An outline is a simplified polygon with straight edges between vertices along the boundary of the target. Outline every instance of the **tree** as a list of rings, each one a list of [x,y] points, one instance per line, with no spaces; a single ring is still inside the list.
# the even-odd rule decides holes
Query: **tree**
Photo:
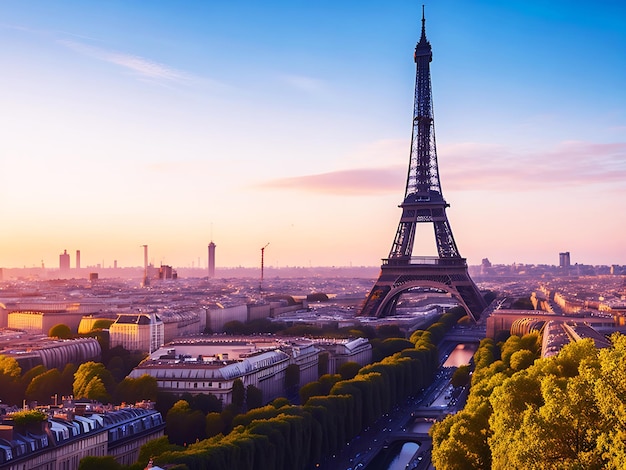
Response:
[[[246,406],[248,410],[249,410],[263,406],[263,401],[262,390],[258,388],[251,384],[246,388]]]
[[[122,468],[121,464],[118,463],[113,456],[105,456],[101,457],[91,456],[86,456],[79,462],[78,470],[121,470]]]
[[[156,401],[157,397],[158,387],[156,379],[148,374],[144,374],[138,378],[126,377],[116,386],[115,393],[116,401],[120,402],[133,403],[139,402],[145,400]]]
[[[77,370],[77,366],[72,363],[67,363],[61,373],[61,379],[59,389],[57,392],[61,395],[59,396],[70,395],[73,393],[73,387],[74,375]]]
[[[241,410],[231,403],[223,408],[220,414],[224,425],[224,435],[230,432],[232,428],[232,423],[234,418],[239,414]]]
[[[219,434],[224,433],[224,422],[220,413],[215,412],[211,412],[206,415],[206,428],[205,430],[207,439]]]
[[[91,379],[88,383],[83,393],[82,398],[84,398],[101,402],[106,403],[110,401],[110,397],[103,382],[100,378],[96,376]]]
[[[241,409],[244,403],[245,399],[245,387],[241,379],[238,378],[234,380],[232,390],[232,404],[236,406],[239,409]]]
[[[510,366],[512,370],[518,371],[523,370],[527,368],[533,364],[535,360],[535,354],[525,348],[512,354],[510,358]]]
[[[470,377],[470,367],[467,365],[460,365],[454,372],[451,379],[451,384],[455,387],[459,387],[469,385]]]
[[[114,323],[114,320],[106,319],[99,319],[94,322],[90,331],[107,329]]]
[[[118,345],[110,349],[103,349],[102,359],[102,363],[107,364],[109,370],[113,371],[113,369],[119,368],[122,375],[122,378],[129,374],[131,370],[137,366],[147,355],[144,353],[132,353],[121,346]]]
[[[20,366],[14,358],[9,356],[0,355],[0,399],[3,403],[15,405],[21,404],[23,399],[23,391],[20,380],[21,370]]]
[[[289,406],[290,402],[287,398],[283,397],[278,397],[271,402],[270,405],[277,409],[279,409],[285,406]]]
[[[322,386],[319,381],[314,381],[316,382],[311,382],[307,384],[300,388],[299,394],[300,398],[300,403],[304,405],[310,397],[315,396],[324,395],[323,391]]]
[[[180,450],[183,448],[169,443],[167,436],[163,436],[152,440],[141,446],[137,462],[141,465],[141,469],[145,467],[150,459],[156,457],[165,452]]]
[[[361,365],[353,361],[349,361],[344,363],[339,367],[338,372],[341,376],[343,380],[348,380],[354,378],[357,374],[361,368]]]
[[[114,356],[107,362],[107,368],[112,374],[116,381],[121,382],[127,375],[126,371],[126,367],[123,359],[119,356]]]
[[[70,339],[74,336],[69,326],[60,323],[51,327],[48,333],[48,337],[63,339]]]
[[[300,367],[296,364],[291,364],[286,367],[285,373],[285,389],[288,395],[290,395],[296,391],[299,385],[300,379]]]
[[[432,460],[436,468],[451,469],[486,469],[491,468],[491,459],[488,441],[489,433],[484,431],[488,428],[488,421],[491,410],[489,404],[484,402],[471,411],[464,410],[454,415],[450,415],[443,421],[432,427],[430,433],[433,440]]]
[[[200,411],[191,409],[185,400],[178,400],[168,412],[166,416],[166,432],[170,443],[183,446],[190,444],[205,438],[205,417]]]
[[[4,355],[0,355],[0,374],[14,379],[18,379],[21,375],[21,369],[17,361],[12,357]]]
[[[241,321],[234,320],[225,323],[223,327],[223,331],[227,334],[232,335],[241,335],[246,334],[246,329],[244,325]]]
[[[54,368],[47,371],[33,378],[30,382],[26,389],[25,397],[28,402],[37,401],[40,405],[51,403],[52,398],[55,394],[59,394],[62,387],[62,376],[58,369]]]
[[[321,376],[328,373],[328,369],[330,356],[328,352],[324,351],[319,354],[318,359],[318,376],[322,377]]]
[[[392,355],[405,349],[411,348],[411,350],[414,346],[412,342],[403,338],[387,338],[380,343],[379,350],[381,355],[381,359]]]
[[[189,395],[189,399],[187,399],[187,394],[185,394],[185,399],[189,402],[190,406],[193,410],[199,410],[205,415],[210,412],[221,412],[222,408],[222,403],[215,395],[211,394],[205,394],[201,393],[194,395]]]
[[[47,419],[47,415],[43,412],[39,410],[25,410],[23,411],[19,411],[12,414],[13,423],[17,426],[22,427],[27,427],[32,424],[40,423]]]
[[[76,398],[102,399],[109,401],[108,389],[113,388],[114,380],[111,374],[102,363],[97,363],[90,361],[85,363],[81,364],[74,375],[73,391]]]
[[[498,355],[491,342],[484,340],[475,355],[476,368],[466,406],[461,412],[448,417],[431,428],[433,440],[433,461],[438,468],[491,468],[495,470],[513,468],[556,469],[560,468],[621,469],[626,458],[626,420],[623,416],[626,409],[626,342],[620,334],[612,337],[613,346],[598,351],[590,339],[570,343],[555,357],[533,360],[539,348],[536,336],[526,335],[522,338],[511,337],[501,345],[501,360],[493,361]]]
[[[405,335],[400,329],[398,325],[393,325],[381,325],[376,328],[377,336],[382,339],[393,338],[400,338],[404,339]]]
[[[610,337],[614,347],[607,349],[601,349],[598,354],[599,367],[593,367],[593,363],[586,364],[581,374],[594,384],[594,391],[595,402],[601,417],[607,427],[598,438],[597,445],[599,450],[606,454],[606,468],[619,469],[626,460],[626,423],[624,418],[626,414],[626,336],[619,334],[615,334]]]
[[[323,395],[329,394],[333,386],[343,378],[338,374],[324,374],[319,378],[319,382],[321,385],[321,391]]]
[[[20,401],[24,398],[26,390],[30,383],[38,376],[46,372],[47,370],[45,366],[41,365],[37,365],[24,373],[24,374],[19,380],[19,388],[21,397]]]

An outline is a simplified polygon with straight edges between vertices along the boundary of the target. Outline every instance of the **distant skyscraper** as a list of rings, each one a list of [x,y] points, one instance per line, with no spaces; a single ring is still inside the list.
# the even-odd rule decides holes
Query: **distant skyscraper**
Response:
[[[149,285],[148,266],[148,245],[141,245],[144,249],[144,267],[143,286],[145,287]]]
[[[209,278],[214,278],[215,276],[215,253],[216,245],[212,240],[208,246],[208,274]]]
[[[80,250],[76,250],[76,268],[77,270],[80,269]]]
[[[65,251],[59,256],[59,266],[61,271],[66,271],[70,269],[70,256],[67,252],[67,250],[63,250]]]
[[[559,253],[559,267],[564,268],[568,268],[571,266],[570,261],[570,252],[561,252],[563,253]]]

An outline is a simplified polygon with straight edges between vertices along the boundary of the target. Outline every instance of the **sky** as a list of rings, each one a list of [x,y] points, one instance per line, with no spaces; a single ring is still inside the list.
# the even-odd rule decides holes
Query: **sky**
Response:
[[[60,252],[81,250],[81,265],[142,266],[144,245],[148,245],[150,262],[178,267],[207,266],[207,243],[216,243],[216,266],[258,266],[263,246],[266,266],[375,266],[388,256],[400,217],[409,159],[415,73],[413,52],[421,30],[421,3],[407,0],[380,1],[274,0],[153,1],[3,0],[0,5],[0,267],[58,267]],[[431,73],[439,171],[448,217],[459,250],[472,266],[487,258],[494,264],[558,264],[558,252],[570,251],[572,263],[626,265],[626,4],[622,0],[590,2],[557,0],[491,1],[439,0],[425,3],[426,33],[433,50]],[[413,255],[434,255],[432,225],[421,224]]]

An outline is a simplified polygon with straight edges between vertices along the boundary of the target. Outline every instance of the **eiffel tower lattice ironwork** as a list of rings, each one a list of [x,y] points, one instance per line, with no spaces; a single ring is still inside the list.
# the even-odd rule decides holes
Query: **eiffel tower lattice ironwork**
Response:
[[[477,320],[487,305],[468,273],[466,259],[461,257],[457,248],[445,210],[449,205],[443,198],[439,177],[435,140],[430,71],[432,56],[431,45],[426,38],[424,13],[422,10],[422,24],[421,37],[415,48],[416,78],[410,159],[404,200],[401,205],[402,215],[388,259],[382,259],[381,274],[370,292],[361,311],[361,315],[382,317],[393,314],[400,296],[410,290],[421,289],[447,292],[455,298],[473,320]],[[438,257],[413,257],[413,247],[418,224],[433,224]]]

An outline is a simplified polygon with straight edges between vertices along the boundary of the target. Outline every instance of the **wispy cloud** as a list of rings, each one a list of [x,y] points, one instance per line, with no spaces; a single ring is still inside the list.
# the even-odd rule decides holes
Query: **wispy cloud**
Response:
[[[406,170],[399,166],[397,167],[356,169],[331,172],[320,174],[277,179],[258,185],[262,188],[271,189],[288,189],[320,193],[343,195],[368,195],[394,192],[398,192],[398,188],[402,186]]]
[[[134,73],[138,78],[171,83],[180,83],[189,81],[193,78],[190,74],[146,58],[137,55],[115,51],[87,44],[88,41],[98,41],[94,38],[65,31],[36,29],[19,25],[11,25],[0,23],[0,28],[7,28],[43,37],[53,38],[59,44],[74,51],[89,57],[116,65]]]
[[[108,50],[67,39],[60,39],[59,43],[75,51],[96,59],[114,64],[132,72],[142,78],[170,82],[185,82],[190,78],[188,74],[157,62],[135,55]]]
[[[312,94],[317,94],[325,91],[326,85],[324,81],[316,78],[300,75],[289,75],[281,75],[279,78],[282,82],[294,89]]]
[[[610,184],[623,184],[626,180],[626,143],[601,144],[588,142],[570,141],[558,144],[555,148],[540,152],[524,153],[496,145],[469,143],[444,146],[439,150],[440,174],[444,190],[524,191],[552,187]],[[275,179],[258,185],[260,188],[304,191],[340,195],[355,195],[391,193],[399,193],[404,188],[407,166],[395,163],[390,166],[347,169],[317,174]]]
[[[479,189],[488,190],[533,190],[551,185],[571,186],[622,183],[626,181],[626,142],[610,143],[598,143],[579,141],[565,141],[547,150],[523,153],[501,146],[468,143],[454,146],[443,147],[438,154],[446,156],[442,167],[445,171],[443,184],[447,188],[455,190]]]

